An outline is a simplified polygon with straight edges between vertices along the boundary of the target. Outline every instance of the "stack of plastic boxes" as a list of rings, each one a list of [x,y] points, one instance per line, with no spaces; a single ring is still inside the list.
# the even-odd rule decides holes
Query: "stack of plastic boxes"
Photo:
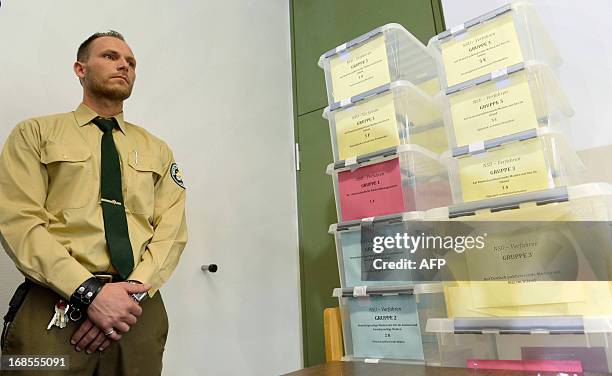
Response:
[[[612,339],[612,301],[609,282],[559,282],[542,280],[536,275],[545,269],[560,272],[572,269],[574,274],[608,275],[611,234],[607,224],[612,214],[612,186],[605,184],[576,185],[581,163],[563,135],[563,129],[573,113],[557,81],[557,70],[562,61],[529,2],[515,2],[431,38],[428,46],[438,61],[444,119],[451,149],[445,154],[455,205],[427,211],[424,220],[509,221],[489,234],[485,251],[465,258],[471,282],[456,282],[445,285],[446,307],[450,318],[429,320],[426,330],[437,335],[440,365],[462,367],[522,369],[569,371],[576,365],[583,370],[609,372],[612,368],[612,351],[608,341]],[[492,282],[498,276],[509,276],[513,274],[523,277]],[[592,249],[598,249],[602,253],[594,260]]]
[[[560,57],[529,2],[515,2],[432,38],[427,49],[400,25],[390,24],[377,29],[322,55],[318,63],[325,71],[329,105],[323,116],[329,120],[335,162],[326,169],[333,178],[339,224],[329,227],[336,240],[341,286],[333,292],[341,304],[346,360],[418,362],[433,365],[479,368],[531,369],[567,372],[612,370],[612,310],[611,287],[608,281],[576,282],[517,280],[487,281],[493,277],[516,272],[538,274],[538,269],[554,263],[574,267],[580,273],[609,274],[612,234],[606,222],[612,219],[612,185],[596,183],[579,184],[580,162],[562,134],[573,112],[557,80]],[[504,226],[492,226],[484,251],[463,258],[470,281],[436,283],[411,283],[405,271],[373,270],[371,259],[366,260],[364,236],[373,227],[393,235],[426,221],[475,221],[504,222]],[[600,266],[593,258],[592,248],[602,250]]]
[[[467,202],[570,185],[580,163],[561,133],[573,112],[555,76],[560,60],[551,41],[529,3],[516,2],[470,21],[461,26],[442,33],[430,40],[429,46],[437,58],[441,79],[444,116],[451,150],[447,155],[450,168],[454,202]]]
[[[385,221],[384,216],[407,212],[403,217],[417,221],[427,209],[450,205],[452,198],[447,172],[438,155],[448,148],[442,113],[434,96],[440,89],[435,60],[425,46],[400,25],[389,23],[322,55],[318,63],[325,71],[329,105],[322,114],[329,121],[334,160],[326,170],[333,180],[339,224],[329,228],[336,238],[341,286],[332,293],[339,298],[342,315],[346,359],[373,361],[392,359],[420,363],[437,356],[436,334],[424,334],[427,318],[447,318],[444,305],[443,284],[412,284],[404,279],[382,280],[375,275],[371,279],[362,277],[361,228],[375,221]]]

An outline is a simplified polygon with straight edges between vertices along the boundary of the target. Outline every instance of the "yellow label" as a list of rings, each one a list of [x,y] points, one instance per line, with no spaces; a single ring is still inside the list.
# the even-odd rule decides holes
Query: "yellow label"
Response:
[[[525,71],[521,71],[511,75],[508,79],[509,83],[506,87],[499,89],[496,82],[489,82],[451,95],[449,99],[455,137],[458,146],[468,145],[475,142],[494,138],[536,128],[538,124],[536,113],[532,98],[531,92]]]
[[[516,225],[508,223],[502,232],[488,233],[485,247],[481,250],[466,253],[469,281],[485,281],[484,283],[474,282],[478,288],[473,288],[473,305],[477,308],[574,302],[583,300],[582,291],[577,283],[565,283],[565,289],[558,288],[561,281],[570,281],[576,277],[576,267],[581,250],[565,237],[563,222],[551,222],[544,226],[526,227],[524,223],[516,222]]]
[[[444,289],[448,317],[485,317],[536,316],[555,316],[568,314],[568,303],[545,304],[537,303],[533,305],[512,305],[500,307],[475,307],[474,300],[486,301],[486,298],[504,293],[504,287],[501,287],[508,282],[457,282],[447,283]],[[556,282],[545,282],[553,284]]]
[[[515,282],[499,281],[497,282],[472,282],[471,287],[471,291],[473,307],[477,309],[497,307],[515,307],[536,305],[543,304],[554,304],[576,302],[584,301],[583,291],[579,283],[575,282],[561,281],[522,282],[520,285]]]
[[[504,302],[499,301],[505,292],[504,282],[452,282],[445,285],[445,295],[448,317],[479,317],[488,316],[499,317],[522,316],[594,315],[612,315],[612,295],[609,281],[578,281],[574,282],[562,281],[554,282],[541,282],[525,288],[522,292],[517,290],[513,291]],[[543,303],[550,300],[550,295],[569,300],[563,303]],[[519,303],[502,306],[496,306],[497,303],[508,303],[509,302]],[[476,306],[475,301],[482,303],[487,302],[481,307]],[[577,294],[571,299],[570,294]],[[539,302],[537,298],[544,298]]]
[[[507,144],[483,153],[458,158],[460,183],[464,201],[472,201],[540,190],[552,187],[552,177],[548,171],[543,148],[539,139],[535,138],[529,140]]]
[[[338,102],[390,82],[390,78],[387,55],[384,36],[380,34],[362,45],[340,53],[331,58],[330,65],[332,85],[333,85],[333,98],[334,102]]]
[[[441,44],[441,52],[446,74],[447,83],[449,87],[524,61],[513,20],[513,13],[509,12],[482,25],[471,28],[459,36]]]
[[[399,145],[399,133],[393,96],[392,92],[359,104],[335,114],[336,136],[338,147],[338,156],[340,160],[376,151],[390,147]]]
[[[583,281],[579,282],[574,282],[580,284],[584,290],[585,300],[584,302],[568,304],[568,315],[612,315],[612,299],[611,282],[607,281]]]

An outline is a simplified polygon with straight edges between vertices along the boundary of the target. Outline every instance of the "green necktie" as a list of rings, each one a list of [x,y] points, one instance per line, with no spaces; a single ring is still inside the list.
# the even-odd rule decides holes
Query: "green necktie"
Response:
[[[101,141],[101,203],[103,215],[106,241],[109,249],[111,261],[123,279],[127,278],[132,271],[134,266],[132,249],[129,237],[127,221],[123,200],[119,157],[111,131],[118,125],[114,118],[106,119],[98,117],[91,121],[98,126],[103,133]]]

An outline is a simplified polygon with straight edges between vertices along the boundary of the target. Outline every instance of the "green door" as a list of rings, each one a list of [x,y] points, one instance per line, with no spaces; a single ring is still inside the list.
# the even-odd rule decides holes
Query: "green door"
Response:
[[[443,31],[443,22],[439,0],[293,0],[291,4],[292,10],[292,41],[296,142],[299,146],[300,168],[298,172],[298,200],[302,301],[302,318],[305,367],[325,362],[323,327],[323,308],[338,306],[337,299],[331,297],[333,288],[340,287],[334,239],[327,232],[330,225],[336,222],[335,202],[331,177],[325,174],[326,166],[333,161],[328,124],[321,116],[327,101],[323,71],[316,65],[321,54],[376,27],[389,23],[400,23],[424,43],[432,36]]]

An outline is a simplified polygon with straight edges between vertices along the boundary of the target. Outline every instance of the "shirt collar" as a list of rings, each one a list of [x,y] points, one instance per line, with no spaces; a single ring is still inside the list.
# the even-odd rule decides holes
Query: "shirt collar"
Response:
[[[90,123],[95,118],[99,116],[98,114],[83,103],[81,103],[74,112],[76,120],[79,126],[83,126]],[[120,129],[124,134],[126,133],[125,128],[125,123],[123,117],[123,112],[122,112],[112,117],[117,120]]]

